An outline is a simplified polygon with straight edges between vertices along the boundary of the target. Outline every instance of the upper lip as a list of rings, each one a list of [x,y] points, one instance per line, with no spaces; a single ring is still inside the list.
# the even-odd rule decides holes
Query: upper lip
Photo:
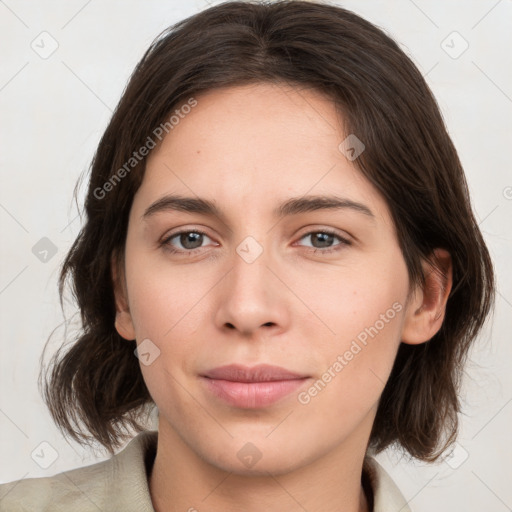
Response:
[[[224,380],[236,382],[263,382],[302,379],[308,376],[294,372],[281,367],[265,364],[261,364],[251,367],[235,364],[231,364],[212,369],[201,375],[208,378]]]

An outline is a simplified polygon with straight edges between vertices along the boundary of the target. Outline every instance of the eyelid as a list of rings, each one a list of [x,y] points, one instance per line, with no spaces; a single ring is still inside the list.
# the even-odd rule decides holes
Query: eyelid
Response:
[[[176,231],[167,232],[159,241],[159,245],[166,246],[170,246],[169,241],[181,234],[190,233],[195,233],[200,234],[209,238],[212,240],[214,239],[204,229],[195,227],[185,227],[183,228],[175,228],[178,230]],[[192,253],[193,251],[203,249],[201,248],[197,248],[195,249],[187,250],[185,251],[181,249],[176,249],[176,252],[183,252]]]
[[[339,239],[339,243],[331,247],[317,248],[308,246],[304,246],[307,252],[313,253],[328,254],[335,253],[348,246],[353,245],[353,237],[348,234],[341,234],[337,229],[323,226],[309,226],[307,231],[305,231],[298,237],[297,242],[308,236],[319,233],[331,235]],[[170,240],[180,235],[188,233],[195,233],[200,234],[208,238],[213,239],[204,229],[195,227],[181,227],[164,235],[159,242],[159,246],[163,248],[171,253],[181,255],[192,255],[206,248],[207,247],[198,247],[190,250],[184,249],[178,249],[170,244]]]
[[[333,246],[324,248],[318,248],[307,246],[305,246],[307,251],[310,252],[324,254],[334,253],[340,251],[345,247],[353,245],[353,240],[351,236],[346,236],[339,233],[339,231],[334,228],[322,227],[313,228],[309,227],[307,231],[303,233],[298,237],[298,241],[299,241],[308,236],[318,233],[326,234],[331,235],[339,239],[339,243]]]
[[[328,226],[322,225],[310,225],[306,227],[300,236],[299,234],[299,238],[303,238],[305,236],[309,234],[316,233],[328,233],[336,236],[346,240],[347,241],[355,241],[355,238],[351,234],[346,231],[336,228]]]

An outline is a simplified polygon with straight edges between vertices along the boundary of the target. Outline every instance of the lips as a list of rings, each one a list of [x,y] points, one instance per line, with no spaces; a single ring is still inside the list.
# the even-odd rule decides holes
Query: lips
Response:
[[[235,407],[250,409],[265,407],[271,405],[292,392],[303,386],[309,376],[271,365],[263,364],[252,367],[233,364],[212,369],[201,375],[201,379],[208,393]]]
[[[266,364],[261,364],[251,368],[240,365],[233,364],[216,368],[211,370],[204,374],[205,377],[215,379],[225,380],[235,382],[243,382],[247,383],[256,382],[264,382],[290,380],[305,378],[307,376],[292,372],[280,367]]]

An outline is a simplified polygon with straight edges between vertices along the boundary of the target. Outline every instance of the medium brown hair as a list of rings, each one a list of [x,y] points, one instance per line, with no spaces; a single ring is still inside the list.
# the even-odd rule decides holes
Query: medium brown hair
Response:
[[[289,84],[298,88],[314,88],[331,99],[342,115],[345,132],[355,134],[365,145],[365,150],[353,163],[384,197],[392,215],[411,283],[424,284],[421,262],[432,259],[433,248],[445,248],[452,256],[453,282],[442,327],[430,341],[417,345],[401,344],[389,379],[382,394],[369,443],[377,453],[393,443],[420,460],[433,461],[456,439],[460,407],[458,389],[468,350],[483,324],[494,302],[494,273],[491,259],[472,211],[463,169],[435,100],[421,73],[396,43],[379,28],[350,11],[332,5],[302,1],[263,2],[229,2],[211,7],[168,28],[154,41],[136,67],[98,147],[92,163],[85,205],[85,222],[62,266],[59,283],[61,301],[67,278],[71,279],[72,291],[79,308],[82,328],[65,354],[62,345],[53,358],[44,379],[43,397],[58,427],[77,441],[89,443],[95,439],[112,453],[124,440],[127,427],[140,431],[142,414],[154,405],[133,352],[137,344],[122,339],[114,327],[116,311],[110,262],[113,254],[123,266],[129,211],[145,170],[145,158],[103,197],[96,192],[118,172],[174,109],[202,91],[259,82]]]

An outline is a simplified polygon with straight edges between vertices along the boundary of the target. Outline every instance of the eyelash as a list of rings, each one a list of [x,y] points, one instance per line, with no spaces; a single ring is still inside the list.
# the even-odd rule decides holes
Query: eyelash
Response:
[[[317,253],[328,254],[336,252],[340,250],[345,246],[351,246],[352,242],[342,237],[334,231],[329,229],[323,229],[321,230],[316,230],[308,232],[301,236],[299,240],[301,240],[306,237],[315,234],[325,234],[332,235],[341,242],[332,248],[321,249],[317,248],[308,248],[308,252]],[[177,232],[165,238],[160,242],[160,246],[164,247],[165,250],[173,254],[181,254],[194,255],[196,251],[200,251],[203,247],[189,250],[183,250],[175,249],[170,243],[171,240],[183,234],[192,233],[199,234],[210,238],[207,233],[199,229],[193,229],[191,230],[186,230]]]

